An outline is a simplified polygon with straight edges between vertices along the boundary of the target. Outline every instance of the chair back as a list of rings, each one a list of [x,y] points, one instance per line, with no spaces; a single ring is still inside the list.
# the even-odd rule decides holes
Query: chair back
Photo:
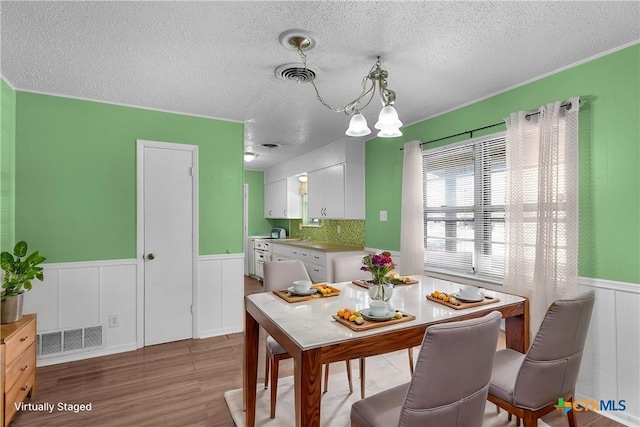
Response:
[[[363,261],[364,254],[360,254],[356,255],[352,255],[338,256],[332,260],[332,282],[343,282],[357,280],[367,280],[372,279],[371,273],[367,271],[362,271]]]
[[[547,405],[575,389],[590,320],[595,300],[595,295],[592,291],[574,299],[566,300],[558,300],[551,304],[517,374],[514,390],[513,403],[517,406],[533,410]]]
[[[311,280],[303,262],[299,260],[284,260],[282,261],[270,261],[264,263],[264,275],[263,282],[265,291],[270,292],[276,290],[283,290],[291,287],[294,281],[301,280]]]
[[[434,325],[427,329],[406,398],[401,411],[399,425],[408,427],[421,425],[446,426],[482,426],[484,412],[496,349],[501,317],[500,312],[494,311],[481,318]]]

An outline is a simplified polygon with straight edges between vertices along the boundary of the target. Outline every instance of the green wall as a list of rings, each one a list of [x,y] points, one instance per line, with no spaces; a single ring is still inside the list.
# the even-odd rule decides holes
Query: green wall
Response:
[[[50,262],[62,262],[136,258],[136,139],[197,145],[199,149],[199,223],[201,255],[242,252],[242,208],[243,124],[210,119],[17,91],[16,106],[16,212],[15,231],[17,239],[27,240],[31,248],[39,250]]]
[[[269,221],[264,218],[264,171],[244,170],[244,181],[248,186],[248,236],[257,235],[269,232],[272,227]]]
[[[0,251],[12,251],[14,243],[15,221],[15,134],[16,121],[15,117],[16,103],[16,93],[4,80],[0,78]]]
[[[403,143],[417,139],[424,141],[499,122],[515,111],[536,109],[546,103],[578,96],[587,98],[580,111],[580,235],[579,272],[581,276],[640,284],[640,92],[640,44],[632,46],[448,113],[405,127],[401,138],[389,139],[377,138],[366,142],[366,246],[396,250],[400,248],[400,228],[402,153],[399,149]],[[379,210],[388,210],[388,222],[379,222]],[[439,143],[429,144],[429,148],[460,140],[452,139]],[[401,115],[402,101],[399,95],[397,105]],[[484,133],[497,132],[505,127],[497,127]]]

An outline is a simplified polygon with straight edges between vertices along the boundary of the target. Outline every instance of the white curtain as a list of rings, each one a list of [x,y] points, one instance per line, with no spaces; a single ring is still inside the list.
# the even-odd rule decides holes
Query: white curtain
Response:
[[[505,120],[507,125],[506,148],[506,174],[507,188],[505,212],[506,250],[504,286],[506,291],[530,298],[530,327],[532,335],[536,333],[549,305],[555,300],[574,296],[577,288],[578,264],[578,120],[579,98],[571,98],[571,108],[561,107],[560,101],[541,107],[537,115],[522,111],[514,113]]]
[[[401,256],[399,270],[402,275],[424,274],[424,244],[423,193],[422,151],[419,141],[412,141],[405,144],[403,150],[404,155],[403,162],[401,222]]]

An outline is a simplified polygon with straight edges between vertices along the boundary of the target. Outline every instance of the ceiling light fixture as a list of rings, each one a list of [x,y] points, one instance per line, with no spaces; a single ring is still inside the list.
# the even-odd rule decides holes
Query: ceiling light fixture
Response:
[[[285,46],[296,49],[302,60],[304,68],[315,91],[318,101],[332,111],[344,113],[351,117],[349,127],[345,133],[349,136],[359,137],[369,135],[371,131],[361,110],[367,107],[372,100],[377,89],[383,106],[379,115],[378,120],[374,127],[379,130],[378,137],[397,137],[402,135],[400,128],[403,124],[399,119],[397,112],[393,105],[396,98],[396,93],[387,87],[388,72],[382,69],[379,56],[369,72],[362,80],[362,90],[359,96],[342,108],[334,108],[323,99],[315,83],[315,77],[307,67],[307,57],[304,51],[312,48],[318,43],[303,30],[288,30],[280,35],[280,42]]]
[[[246,162],[250,162],[254,160],[258,157],[258,155],[257,153],[249,152],[244,152],[244,161]]]

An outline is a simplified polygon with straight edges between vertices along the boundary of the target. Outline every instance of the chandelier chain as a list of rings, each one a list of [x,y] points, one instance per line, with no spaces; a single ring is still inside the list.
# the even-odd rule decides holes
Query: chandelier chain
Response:
[[[315,83],[314,73],[310,72],[307,65],[307,58],[300,46],[298,46],[298,52],[302,60],[306,74],[307,74],[316,94],[316,97],[320,103],[330,110],[336,112],[343,112],[348,115],[352,115],[358,113],[362,109],[366,108],[370,103],[375,93],[375,81],[374,79],[377,75],[377,70],[380,69],[380,62],[379,57],[376,63],[362,80],[362,92],[358,97],[346,105],[345,107],[337,108],[332,107],[320,94],[319,90]],[[369,94],[371,95],[365,104],[359,108],[356,108],[360,101]],[[371,86],[367,89],[367,82],[371,81]]]

